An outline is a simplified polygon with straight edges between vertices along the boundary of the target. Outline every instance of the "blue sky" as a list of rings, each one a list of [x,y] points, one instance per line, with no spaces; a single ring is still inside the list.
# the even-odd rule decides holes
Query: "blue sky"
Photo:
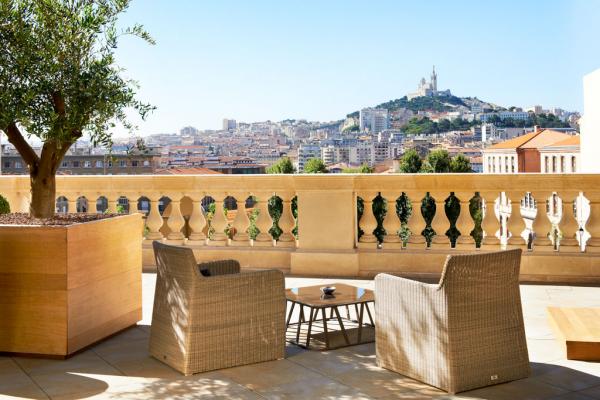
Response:
[[[600,67],[600,0],[503,1],[499,2],[423,0],[419,1],[281,1],[135,0],[121,20],[122,25],[141,22],[157,41],[156,47],[131,38],[123,40],[118,51],[118,63],[141,84],[140,97],[159,107],[147,121],[139,124],[142,134],[176,131],[189,124],[205,130],[219,128],[224,117],[245,121],[278,120],[289,118],[329,121],[343,118],[348,112],[400,97],[414,90],[420,77],[429,75],[432,65],[436,65],[440,90],[448,88],[457,96],[473,96],[502,105],[528,106],[538,104],[582,111],[582,76]]]

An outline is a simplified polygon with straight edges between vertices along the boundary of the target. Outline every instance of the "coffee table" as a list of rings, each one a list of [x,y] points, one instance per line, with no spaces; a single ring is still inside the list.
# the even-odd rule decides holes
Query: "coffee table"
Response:
[[[335,286],[336,290],[332,296],[324,296],[320,289],[323,285],[286,289],[286,300],[292,304],[286,322],[286,329],[297,324],[295,340],[288,341],[305,348],[310,349],[311,333],[314,322],[322,321],[325,346],[324,350],[371,342],[374,341],[371,335],[371,339],[363,340],[363,326],[375,327],[370,308],[368,303],[374,303],[374,291],[343,284],[331,284],[327,286]],[[330,336],[332,332],[327,323],[332,320],[336,321],[344,339],[344,344],[330,347]],[[350,340],[344,321],[348,324],[357,324],[356,341]],[[301,344],[300,337],[301,329],[303,324],[307,324],[306,342]],[[299,315],[298,322],[291,323],[292,314],[297,304],[299,308]],[[338,307],[346,307],[346,318],[342,318]],[[350,318],[350,307],[354,307],[356,320]],[[309,309],[307,322],[304,311],[305,307]],[[368,317],[370,324],[364,322],[365,318],[365,310]],[[326,312],[329,308],[329,318]],[[321,318],[318,317],[321,312]]]

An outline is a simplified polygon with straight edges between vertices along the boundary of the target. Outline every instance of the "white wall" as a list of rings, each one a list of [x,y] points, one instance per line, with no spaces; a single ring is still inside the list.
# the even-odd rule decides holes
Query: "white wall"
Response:
[[[584,77],[584,114],[581,123],[581,162],[582,172],[593,173],[600,173],[600,157],[598,157],[598,149],[600,149],[600,68]]]

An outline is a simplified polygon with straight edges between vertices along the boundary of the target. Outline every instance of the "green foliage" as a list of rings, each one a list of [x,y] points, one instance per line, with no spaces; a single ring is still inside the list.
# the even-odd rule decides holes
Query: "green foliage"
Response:
[[[271,166],[266,170],[267,174],[295,174],[296,170],[292,162],[289,157],[281,157],[276,163]]]
[[[374,168],[371,167],[366,164],[364,164],[359,167],[355,168],[346,168],[341,171],[344,173],[358,173],[369,174],[374,172]]]
[[[345,116],[348,118],[359,118],[360,114],[359,110],[354,112],[350,113]]]
[[[566,128],[570,127],[570,124],[561,120],[553,114],[536,114],[530,113],[528,120],[515,120],[511,118],[502,119],[497,115],[493,115],[489,116],[486,122],[491,123],[499,127],[529,127],[537,125],[542,128]]]
[[[450,195],[445,201],[444,207],[446,216],[450,224],[449,228],[444,234],[449,238],[452,248],[456,247],[456,242],[457,238],[461,235],[461,232],[457,229],[456,224],[461,211],[460,200],[455,196],[453,191]]]
[[[116,213],[121,214],[122,214],[126,213],[126,209],[125,209],[124,205],[120,204],[117,204],[116,207]]]
[[[422,161],[417,151],[413,149],[409,149],[411,150],[406,151],[403,156],[400,162],[399,168],[399,172],[404,173],[416,173],[420,172],[422,165]]]
[[[347,127],[342,130],[343,133],[357,132],[360,131],[360,127],[357,125],[352,125]]]
[[[470,232],[470,236],[475,240],[476,248],[480,248],[483,238],[483,231],[482,227],[483,215],[483,200],[481,197],[479,192],[476,192],[474,196],[470,199],[469,204],[469,211],[472,218],[474,222],[474,229]]]
[[[378,243],[382,243],[385,235],[387,233],[384,228],[383,223],[385,217],[388,211],[388,205],[385,199],[379,193],[378,196],[373,199],[372,206],[372,210],[375,218],[377,222],[377,228],[373,231],[373,235],[378,239]],[[390,234],[394,234],[392,231]]]
[[[130,0],[75,1],[63,0],[3,0],[0,7],[0,57],[3,61],[0,71],[0,128],[4,129],[13,122],[25,128],[28,134],[35,135],[44,142],[54,141],[60,145],[68,146],[87,132],[94,144],[110,145],[111,137],[108,131],[118,121],[128,128],[132,127],[126,116],[125,109],[133,108],[144,118],[154,108],[136,99],[137,83],[122,76],[122,69],[116,65],[114,53],[120,38],[124,35],[138,36],[149,43],[154,43],[148,33],[139,25],[121,30],[117,29],[117,19],[129,6]]]
[[[324,163],[322,159],[316,158],[312,158],[307,161],[307,162],[304,167],[304,172],[307,173],[326,173],[328,172]]]
[[[450,157],[447,151],[443,149],[437,149],[439,150],[434,150],[430,152],[427,158],[427,161],[431,168],[434,173],[445,173],[450,172]]]
[[[421,118],[419,117],[412,117],[402,129],[406,135],[425,135],[458,130],[467,130],[480,123],[476,121],[471,122],[461,119],[455,119],[451,121],[446,119],[444,119],[439,122],[434,122],[426,117]]]
[[[432,228],[431,224],[436,213],[436,207],[435,200],[430,194],[430,192],[427,192],[425,197],[421,200],[421,214],[424,220],[426,225],[421,234],[426,239],[427,247],[430,247],[433,237],[438,233]]]
[[[401,239],[405,247],[410,237],[412,232],[408,226],[408,222],[412,214],[412,204],[404,191],[402,194],[396,201],[396,211],[401,223],[401,227],[398,234]]]
[[[0,195],[0,214],[7,214],[11,212],[10,207],[10,205],[7,199],[4,197]]]
[[[404,97],[383,103],[377,106],[377,108],[384,108],[393,111],[401,108],[405,108],[415,112],[420,111],[435,111],[439,112],[446,111],[451,111],[455,109],[450,105],[459,106],[457,105],[467,106],[460,98],[455,96],[439,97],[417,97],[410,100],[405,96]]]
[[[450,172],[455,173],[469,173],[473,172],[470,161],[467,157],[462,154],[457,154],[450,162]]]

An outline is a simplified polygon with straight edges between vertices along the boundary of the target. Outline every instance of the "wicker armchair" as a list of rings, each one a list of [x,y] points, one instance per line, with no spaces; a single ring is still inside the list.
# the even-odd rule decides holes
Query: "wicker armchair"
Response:
[[[530,370],[518,282],[521,256],[521,249],[502,252],[448,256],[439,284],[427,284],[381,273],[375,278],[376,342],[377,365],[453,393],[528,377]]]
[[[167,245],[155,241],[153,244],[158,272],[150,337],[150,354],[154,357],[186,375],[212,370],[283,358],[285,353],[285,314],[286,306],[284,277],[282,271],[270,270],[241,272],[238,261],[228,260],[197,264],[190,248]]]

